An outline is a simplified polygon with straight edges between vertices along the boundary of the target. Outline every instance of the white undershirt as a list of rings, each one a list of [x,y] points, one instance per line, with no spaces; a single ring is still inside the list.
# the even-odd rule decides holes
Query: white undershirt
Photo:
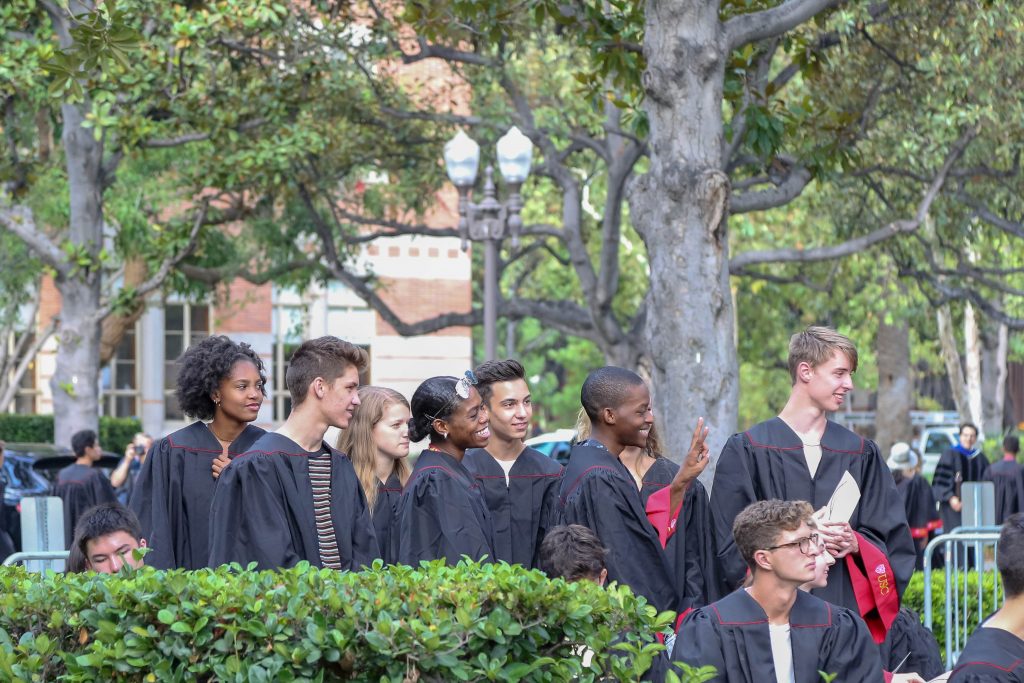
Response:
[[[793,657],[790,634],[790,624],[779,625],[769,624],[772,652],[776,679],[776,683],[795,683],[795,677],[793,665]]]
[[[514,465],[516,461],[514,460],[507,461],[495,459],[497,463],[502,469],[504,471],[507,487],[509,484],[510,470]]]
[[[793,430],[800,439],[803,445],[803,450],[809,472],[812,478],[814,477],[822,456],[821,443],[821,435],[806,434]]]

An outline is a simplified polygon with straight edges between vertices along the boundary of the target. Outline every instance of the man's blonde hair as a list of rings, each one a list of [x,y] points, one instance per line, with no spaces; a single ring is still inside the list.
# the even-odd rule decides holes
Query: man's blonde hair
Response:
[[[858,364],[858,355],[856,347],[850,339],[830,328],[822,326],[812,326],[792,336],[789,345],[788,365],[792,383],[796,383],[798,366],[803,362],[807,362],[812,368],[826,362],[832,358],[836,350],[843,352],[851,363],[851,370],[856,371]]]

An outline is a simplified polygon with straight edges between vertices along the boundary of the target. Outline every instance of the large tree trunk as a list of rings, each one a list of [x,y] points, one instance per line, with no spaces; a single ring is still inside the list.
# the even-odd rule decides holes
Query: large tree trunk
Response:
[[[64,104],[62,108],[63,122],[62,141],[66,157],[70,202],[68,240],[72,246],[93,259],[93,267],[78,267],[56,278],[56,286],[62,297],[61,321],[55,371],[51,384],[54,405],[55,443],[69,447],[72,434],[81,429],[98,430],[98,390],[100,325],[96,315],[101,303],[99,254],[102,244],[102,143],[96,140],[91,129],[82,127],[87,104],[78,105]]]
[[[979,435],[979,441],[984,438],[986,427],[982,410],[981,346],[979,327],[974,308],[968,301],[965,305],[964,325],[965,341],[965,359],[967,398],[974,424],[978,427]]]
[[[989,436],[1001,436],[1005,427],[1004,420],[1005,400],[1007,379],[1008,329],[1005,324],[991,322],[981,326],[981,350],[982,360],[981,364],[982,408],[983,419],[989,430]]]
[[[650,127],[649,146],[650,170],[631,184],[629,194],[631,218],[646,244],[651,273],[647,304],[646,333],[656,409],[668,455],[677,461],[685,456],[697,418],[703,416],[711,429],[712,465],[703,477],[710,481],[721,446],[737,426],[738,378],[729,280],[726,218],[728,211],[729,181],[722,169],[722,95],[725,55],[721,46],[717,3],[684,2],[648,2],[644,51],[649,64],[643,76]]]
[[[905,321],[891,325],[881,322],[876,339],[876,354],[878,370],[878,381],[876,419],[876,441],[882,453],[887,455],[893,443],[900,441],[909,443],[912,437],[910,411],[913,400],[913,384],[911,375],[910,356],[909,324]]]

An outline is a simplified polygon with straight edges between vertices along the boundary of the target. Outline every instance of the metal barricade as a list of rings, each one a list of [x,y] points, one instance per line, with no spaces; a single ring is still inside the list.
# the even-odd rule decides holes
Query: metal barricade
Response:
[[[1001,527],[995,526],[978,527],[957,527],[951,533],[940,535],[929,542],[924,552],[924,624],[929,629],[933,629],[932,576],[933,554],[937,548],[943,548],[945,556],[945,601],[944,616],[945,638],[945,661],[948,669],[954,666],[970,634],[983,619],[1000,607],[1005,599],[996,567],[998,539]],[[990,600],[986,606],[985,576],[990,570],[994,575]],[[969,585],[968,573],[973,567],[976,572],[974,591]]]
[[[42,561],[67,560],[70,552],[64,549],[63,551],[50,551],[18,552],[13,554],[4,559],[2,563],[3,566],[9,566],[30,561]]]

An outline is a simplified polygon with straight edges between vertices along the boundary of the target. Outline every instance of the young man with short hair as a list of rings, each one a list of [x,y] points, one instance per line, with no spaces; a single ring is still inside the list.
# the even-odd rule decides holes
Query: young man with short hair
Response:
[[[960,425],[959,436],[959,443],[944,452],[936,466],[932,481],[933,491],[938,502],[944,533],[951,533],[955,527],[961,526],[963,503],[961,497],[961,488],[963,483],[984,481],[990,464],[978,444],[978,428],[973,424],[968,422]]]
[[[1018,513],[1008,518],[1003,526],[997,546],[997,563],[1005,595],[1005,601],[1001,608],[987,620],[970,636],[949,679],[949,683],[1024,683],[1024,514]]]
[[[72,435],[71,444],[75,459],[74,463],[60,470],[52,494],[61,498],[63,502],[65,530],[65,547],[70,548],[73,538],[75,526],[82,515],[90,508],[99,504],[117,502],[116,493],[107,476],[93,466],[102,456],[102,450],[96,433],[91,430],[82,430]]]
[[[463,462],[479,484],[490,512],[493,526],[495,559],[532,568],[536,566],[538,548],[553,520],[561,467],[557,462],[525,444],[533,413],[532,397],[523,366],[515,359],[488,361],[476,368],[477,388],[489,414],[490,440],[485,448],[467,450]]]
[[[139,521],[132,511],[118,503],[106,503],[91,508],[83,514],[75,529],[74,539],[71,547],[72,553],[68,568],[69,572],[91,571],[116,575],[124,565],[138,570],[145,564],[142,558],[137,559],[132,551],[146,547],[146,540],[142,538]]]
[[[608,579],[628,586],[660,610],[680,610],[707,601],[703,581],[696,585],[687,578],[701,573],[712,558],[700,557],[700,552],[678,551],[668,554],[656,528],[650,522],[634,479],[618,458],[626,446],[644,447],[653,421],[650,392],[642,379],[631,370],[609,366],[590,372],[581,390],[581,402],[592,423],[592,437],[573,447],[560,484],[558,506],[560,523],[585,525],[606,543]],[[707,504],[704,496],[685,496],[707,462],[704,440],[707,433],[699,423],[684,463],[670,486],[671,502],[668,506],[672,520],[678,518],[684,499],[694,505]],[[684,528],[675,534],[677,543],[708,530],[697,528]]]
[[[603,547],[599,538],[587,527],[575,524],[553,527],[544,538],[540,546],[538,556],[538,568],[550,578],[562,578],[568,581],[588,580],[604,587],[608,574],[605,561],[608,551]]]
[[[1015,436],[1006,436],[1003,441],[1003,457],[1000,461],[990,464],[983,479],[994,483],[995,509],[995,522],[1000,525],[1013,514],[1024,510],[1024,471],[1017,460],[1019,449],[1019,438]]]
[[[819,511],[827,505],[847,471],[860,489],[860,498],[848,522],[823,523],[819,528],[827,549],[838,561],[830,573],[827,586],[814,592],[820,598],[856,611],[869,619],[876,642],[883,641],[885,629],[898,612],[898,601],[914,570],[916,554],[902,501],[883,457],[874,443],[827,419],[828,413],[840,410],[853,386],[852,376],[857,366],[857,349],[848,338],[826,327],[810,327],[792,337],[789,349],[789,363],[792,385],[789,401],[778,416],[729,438],[718,460],[711,495],[711,507],[721,565],[725,573],[724,596],[742,581],[748,567],[731,530],[739,512],[754,501],[773,499],[808,501]]]
[[[821,683],[821,672],[835,676],[835,680],[862,683],[880,683],[884,680],[879,655],[864,623],[851,611],[826,602],[798,589],[801,584],[814,580],[818,554],[823,551],[816,531],[812,529],[811,508],[805,501],[764,500],[749,505],[736,516],[733,528],[735,545],[751,572],[751,585],[690,613],[684,621],[674,645],[672,659],[694,666],[716,666],[717,674],[713,680],[734,683],[766,683],[766,679],[779,683]]]
[[[330,335],[303,342],[291,357],[285,380],[292,399],[292,410],[285,422],[275,431],[261,436],[247,451],[235,457],[223,471],[213,497],[210,515],[210,565],[256,562],[260,569],[291,567],[304,559],[314,566],[355,571],[380,556],[367,504],[352,464],[346,456],[324,442],[323,437],[329,427],[345,428],[358,405],[359,371],[366,367],[366,355],[359,347]]]

